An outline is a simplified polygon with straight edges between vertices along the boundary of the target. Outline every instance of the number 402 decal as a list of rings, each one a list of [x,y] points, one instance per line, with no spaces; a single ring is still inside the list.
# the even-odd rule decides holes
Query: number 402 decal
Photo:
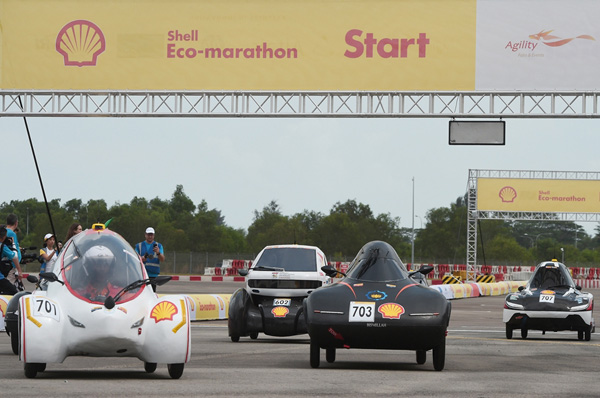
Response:
[[[60,318],[60,312],[58,306],[52,301],[48,299],[40,297],[32,299],[33,303],[33,315],[36,316],[46,317],[54,319],[59,322]]]

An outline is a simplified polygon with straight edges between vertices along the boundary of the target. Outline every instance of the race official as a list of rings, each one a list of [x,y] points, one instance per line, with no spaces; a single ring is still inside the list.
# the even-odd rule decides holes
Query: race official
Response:
[[[140,255],[145,266],[148,276],[151,280],[157,277],[160,273],[160,262],[165,260],[163,246],[154,240],[155,235],[155,231],[153,227],[148,227],[145,232],[145,241],[138,243],[135,247],[136,252]],[[154,292],[156,292],[156,285],[152,285]]]

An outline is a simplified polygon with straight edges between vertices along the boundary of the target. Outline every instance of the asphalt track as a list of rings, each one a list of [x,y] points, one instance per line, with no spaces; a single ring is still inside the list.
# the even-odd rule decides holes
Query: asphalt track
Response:
[[[22,363],[11,353],[9,336],[0,334],[0,397],[140,397],[207,396],[216,397],[249,396],[257,397],[356,396],[379,397],[383,396],[492,397],[599,397],[600,386],[597,382],[600,354],[600,333],[592,334],[591,342],[579,341],[575,332],[542,333],[530,331],[528,339],[506,339],[502,319],[503,296],[452,300],[453,307],[447,343],[445,369],[441,372],[434,371],[430,351],[425,365],[416,365],[414,351],[338,350],[335,363],[326,363],[323,352],[319,369],[310,368],[308,335],[278,339],[260,334],[257,340],[244,339],[232,344],[227,335],[227,321],[205,321],[192,323],[192,359],[186,366],[182,379],[170,380],[165,365],[160,365],[154,374],[146,374],[140,360],[129,358],[121,359],[73,357],[60,364],[48,364],[46,371],[31,380],[24,377]],[[243,284],[238,282],[172,282],[158,288],[160,293],[231,293]],[[600,290],[590,290],[596,297],[600,297]]]

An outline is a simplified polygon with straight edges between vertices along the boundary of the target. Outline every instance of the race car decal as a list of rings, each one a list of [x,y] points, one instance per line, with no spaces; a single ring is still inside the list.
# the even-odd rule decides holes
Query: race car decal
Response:
[[[554,303],[555,299],[555,295],[553,294],[540,294],[539,301],[539,302],[548,303]]]
[[[552,295],[556,294],[555,293],[554,291],[550,290],[545,290],[541,291],[541,294]]]
[[[400,319],[400,317],[405,311],[403,307],[399,304],[395,303],[384,303],[378,307],[378,311],[382,316],[383,318],[394,319]]]
[[[405,286],[401,289],[400,290],[397,294],[395,298],[395,300],[397,299],[400,294],[401,293],[406,289],[413,286],[417,286],[418,284],[414,283],[416,284],[410,284]]]
[[[102,309],[104,307],[98,306],[94,307],[90,310],[91,313],[92,311],[92,313]]]
[[[123,307],[119,306],[118,308],[117,306],[117,310],[119,310],[126,314],[127,314],[127,309]]]
[[[349,322],[374,322],[375,308],[375,302],[359,302],[351,301],[349,311]]]
[[[185,325],[186,325],[187,320],[185,303],[183,299],[179,301],[182,309],[182,319],[180,323],[178,324],[172,329],[173,333],[177,333],[178,330]]]
[[[42,324],[36,319],[32,316],[31,311],[31,307],[30,303],[31,299],[30,298],[26,298],[25,300],[26,312],[26,318],[40,328],[42,327]]]
[[[361,287],[365,285],[362,283],[356,283],[352,285],[355,287]]]
[[[289,313],[289,309],[287,307],[279,306],[272,309],[271,312],[275,317],[280,318],[284,318]]]
[[[273,306],[290,306],[291,302],[291,299],[289,298],[275,298],[273,301]]]
[[[34,316],[50,318],[60,322],[60,312],[56,303],[44,297],[39,297],[34,299],[33,310],[33,314]]]
[[[369,291],[366,295],[367,298],[378,301],[387,298],[387,293],[386,293],[382,291],[376,290],[374,291]]]
[[[333,335],[335,339],[342,340],[344,340],[343,336],[339,333],[334,330],[333,328],[329,328],[328,331],[329,333]]]
[[[386,287],[395,288],[396,286],[397,285],[391,284],[386,284]]]
[[[168,301],[163,301],[156,305],[151,311],[151,318],[155,320],[155,324],[161,321],[166,320],[172,321],[174,316],[178,311],[177,307],[172,303]]]
[[[352,292],[355,298],[356,298],[356,294],[353,288],[348,283],[344,282],[340,282],[341,285],[344,285],[348,287]]]

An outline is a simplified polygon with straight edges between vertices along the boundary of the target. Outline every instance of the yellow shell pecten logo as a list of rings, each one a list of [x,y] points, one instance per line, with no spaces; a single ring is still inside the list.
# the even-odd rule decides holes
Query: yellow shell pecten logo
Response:
[[[157,323],[161,321],[166,320],[172,321],[174,316],[178,311],[177,307],[173,303],[165,301],[158,304],[152,309],[150,317]]]
[[[395,303],[386,303],[379,306],[378,312],[381,313],[383,318],[394,319],[399,319],[401,315],[405,312],[404,308],[399,304]]]
[[[96,66],[98,56],[106,50],[106,39],[101,29],[95,24],[86,20],[74,20],[63,27],[58,34],[56,40],[56,51],[60,53],[63,57],[65,66],[76,66],[80,67],[87,66]]]
[[[502,202],[506,202],[510,203],[514,202],[515,198],[517,197],[517,193],[515,189],[514,188],[509,186],[506,186],[499,190],[499,197],[501,198]]]
[[[289,309],[287,307],[279,306],[280,307],[276,307],[271,310],[272,314],[276,317],[287,317],[285,316],[289,313]]]

